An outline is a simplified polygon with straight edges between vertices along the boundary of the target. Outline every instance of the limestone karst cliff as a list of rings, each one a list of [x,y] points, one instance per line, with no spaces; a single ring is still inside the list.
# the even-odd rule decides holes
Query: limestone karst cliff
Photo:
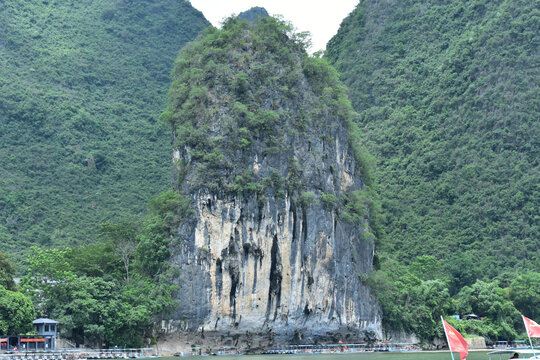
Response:
[[[373,216],[368,166],[354,137],[353,112],[335,72],[323,59],[309,57],[304,50],[305,37],[292,33],[289,26],[273,18],[261,18],[254,24],[229,18],[221,30],[211,28],[197,41],[184,48],[176,61],[168,108],[163,117],[172,124],[176,187],[191,199],[194,212],[193,218],[173,231],[176,239],[172,260],[179,268],[179,306],[169,331],[184,330],[220,334],[224,336],[250,334],[276,342],[287,342],[297,339],[363,339],[366,334],[380,334],[379,310],[365,281],[372,269],[375,235],[370,224]]]

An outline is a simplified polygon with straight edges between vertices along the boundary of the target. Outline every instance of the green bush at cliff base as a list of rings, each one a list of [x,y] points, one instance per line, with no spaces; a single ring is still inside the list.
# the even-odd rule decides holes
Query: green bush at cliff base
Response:
[[[37,247],[32,248],[33,254],[28,261],[30,265],[28,273],[21,281],[25,293],[31,297],[39,315],[52,318],[61,323],[60,334],[79,344],[109,347],[119,344],[136,347],[144,346],[145,340],[153,336],[155,322],[167,316],[178,305],[174,300],[175,287],[173,280],[175,270],[169,262],[171,243],[170,231],[172,227],[186,221],[191,214],[187,199],[178,192],[168,191],[149,201],[150,212],[145,219],[123,219],[113,223],[104,223],[101,227],[102,241],[95,244],[61,250],[55,249],[44,250]]]
[[[32,322],[35,318],[35,314],[34,307],[30,298],[17,291],[13,277],[15,273],[14,267],[3,253],[0,251],[0,334],[23,334],[32,330]]]
[[[456,329],[464,334],[483,336],[488,341],[522,339],[526,338],[520,313],[538,317],[540,309],[540,288],[532,287],[523,292],[523,284],[534,285],[540,283],[540,273],[532,272],[525,273],[505,288],[501,287],[501,281],[485,282],[479,279],[469,286],[462,288],[456,296],[450,297],[450,279],[447,272],[441,268],[437,259],[432,256],[421,256],[407,266],[390,258],[383,260],[383,267],[370,275],[369,283],[376,294],[383,311],[383,324],[385,329],[400,330],[415,334],[425,340],[444,336],[439,317],[455,314],[476,314],[483,320],[462,320],[455,323]],[[525,304],[515,300],[513,293],[522,292],[529,299],[533,299],[531,303]]]

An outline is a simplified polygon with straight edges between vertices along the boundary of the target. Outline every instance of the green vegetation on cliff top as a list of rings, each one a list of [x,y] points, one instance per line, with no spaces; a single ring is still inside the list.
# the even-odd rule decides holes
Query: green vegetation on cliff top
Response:
[[[46,1],[0,1],[0,173],[0,242],[7,253],[20,265],[30,245],[47,246],[61,246],[94,242],[100,222],[116,218],[142,214],[149,198],[170,187],[170,136],[157,120],[165,104],[173,61],[181,47],[210,24],[186,1],[162,0],[157,1],[99,0],[90,2],[50,0]]]
[[[204,189],[218,195],[253,196],[263,205],[268,197],[283,198],[286,193],[295,202],[305,206],[312,200],[321,201],[326,208],[334,210],[347,222],[361,225],[369,215],[371,229],[376,235],[378,231],[370,159],[362,147],[354,120],[355,114],[335,70],[325,59],[308,56],[305,49],[308,39],[305,33],[294,33],[289,24],[271,17],[260,17],[253,24],[233,17],[224,22],[222,29],[208,28],[201,38],[183,48],[176,62],[169,98],[169,105],[162,117],[172,125],[175,138],[174,146],[181,156],[177,159],[178,185],[188,192]],[[320,168],[321,164],[309,164],[299,163],[297,151],[309,152],[313,141],[313,153],[324,152],[324,146],[334,147],[334,131],[340,125],[345,128],[344,137],[350,146],[362,179],[357,182],[358,189],[344,192],[326,187],[322,173],[333,169]],[[317,185],[307,183],[308,175],[318,173]],[[254,162],[263,164],[254,172]]]

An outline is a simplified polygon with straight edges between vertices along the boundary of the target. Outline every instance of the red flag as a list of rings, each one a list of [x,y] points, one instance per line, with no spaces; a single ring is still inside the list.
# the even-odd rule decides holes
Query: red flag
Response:
[[[534,321],[522,315],[526,330],[529,337],[531,337],[540,338],[540,325],[538,324]]]
[[[461,360],[466,360],[468,353],[468,344],[461,334],[450,325],[441,317],[441,318],[449,346],[451,352],[459,352]]]

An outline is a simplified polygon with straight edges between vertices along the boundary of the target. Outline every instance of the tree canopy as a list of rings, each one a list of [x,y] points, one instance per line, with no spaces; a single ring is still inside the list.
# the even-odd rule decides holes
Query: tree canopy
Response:
[[[146,201],[167,189],[170,183],[170,134],[157,120],[165,104],[172,66],[179,49],[209,25],[205,18],[186,1],[166,0],[98,0],[89,2],[52,0],[48,1],[0,1],[0,158],[0,218],[5,219],[0,225],[0,242],[17,266],[21,266],[31,246],[60,247],[93,242],[97,237],[100,223],[123,217],[144,216]]]
[[[539,113],[538,49],[540,28],[539,1],[482,0],[434,1],[379,1],[363,0],[343,22],[336,36],[328,43],[327,58],[340,72],[341,78],[348,87],[353,106],[359,114],[358,122],[361,138],[377,160],[377,176],[381,198],[385,238],[377,249],[380,267],[375,277],[381,281],[380,296],[388,326],[408,327],[405,317],[412,305],[401,293],[415,291],[423,282],[408,282],[394,276],[395,264],[401,264],[407,277],[418,274],[418,259],[429,255],[443,271],[431,271],[431,278],[442,280],[451,295],[465,305],[452,311],[475,311],[494,322],[489,339],[515,338],[515,306],[524,312],[538,315],[538,293],[533,290],[540,266],[539,248],[540,226],[537,210],[540,206]],[[493,293],[493,308],[481,304],[488,292]],[[502,291],[512,285],[515,292]]]
[[[30,298],[19,292],[11,291],[6,289],[2,286],[0,286],[0,334],[24,334],[32,330],[33,327],[32,322],[35,318],[35,314],[34,307]]]
[[[154,324],[169,314],[177,304],[174,300],[175,285],[171,285],[174,270],[169,263],[171,240],[170,232],[171,218],[177,223],[185,220],[190,212],[182,213],[176,208],[170,208],[171,203],[176,204],[187,201],[179,192],[169,191],[150,201],[150,211],[144,219],[121,219],[116,222],[105,223],[100,227],[104,237],[95,244],[63,249],[43,249],[33,246],[27,275],[21,280],[24,291],[32,299],[38,315],[53,318],[63,324],[60,328],[61,335],[71,338],[76,344],[88,344],[101,347],[120,344],[130,346],[142,346],[146,340],[154,337]],[[130,250],[126,252],[118,249],[126,242],[130,244]]]
[[[12,263],[8,259],[4,253],[0,252],[0,286],[2,286],[6,289],[12,291],[16,291],[16,285],[13,279],[15,275],[15,269]]]

